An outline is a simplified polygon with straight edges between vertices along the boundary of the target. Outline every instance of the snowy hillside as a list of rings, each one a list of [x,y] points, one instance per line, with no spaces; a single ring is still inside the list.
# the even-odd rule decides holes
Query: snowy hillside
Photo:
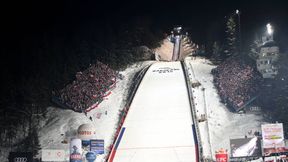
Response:
[[[137,63],[130,67],[120,73],[124,76],[123,80],[118,80],[116,84],[116,88],[112,90],[112,94],[105,98],[103,102],[95,109],[87,113],[86,117],[84,113],[77,113],[71,110],[64,110],[60,108],[54,107],[49,107],[48,110],[47,120],[43,123],[42,127],[39,132],[41,147],[44,149],[62,149],[69,150],[69,142],[71,138],[76,137],[77,130],[80,125],[85,123],[89,123],[94,125],[96,130],[96,139],[105,139],[105,147],[107,150],[112,141],[118,119],[119,111],[122,110],[125,104],[125,99],[132,81],[132,79],[136,72],[137,72],[144,67],[152,63],[152,61],[147,61],[145,62]],[[104,157],[103,155],[102,157],[98,157],[97,161],[101,161]],[[92,117],[92,121],[88,118]],[[67,140],[68,144],[65,142]]]
[[[204,58],[193,58],[189,57],[185,59],[188,70],[191,83],[199,82],[201,86],[196,86],[192,88],[195,105],[197,118],[200,119],[202,114],[207,114],[207,120],[199,123],[200,132],[203,149],[203,156],[208,159],[214,158],[215,151],[221,148],[227,149],[230,154],[229,138],[242,138],[246,135],[252,137],[253,133],[249,135],[248,132],[260,131],[260,126],[263,122],[261,115],[249,114],[242,114],[232,113],[221,103],[218,95],[213,83],[213,78],[210,70],[216,67]],[[105,139],[105,149],[107,153],[114,137],[113,136],[116,130],[116,126],[118,121],[119,113],[124,107],[126,98],[128,93],[128,89],[132,83],[132,79],[135,73],[147,65],[153,63],[151,60],[133,65],[120,73],[124,76],[123,80],[118,80],[115,89],[112,90],[112,94],[107,97],[99,106],[99,107],[87,113],[86,117],[84,113],[77,113],[71,110],[66,110],[56,107],[49,107],[46,120],[41,123],[39,135],[41,147],[44,149],[64,149],[68,152],[70,138],[76,137],[77,129],[81,124],[88,123],[93,124],[96,130],[96,139]],[[97,156],[97,162],[104,161],[105,155]],[[2,156],[0,160],[4,162],[6,161],[7,156]],[[39,156],[42,155],[40,151]],[[92,120],[89,119],[91,116]]]
[[[227,149],[230,155],[229,139],[234,138],[244,138],[246,134],[248,138],[249,137],[253,137],[253,133],[249,135],[248,132],[252,130],[252,132],[261,130],[261,125],[263,122],[262,116],[253,114],[244,114],[232,113],[228,110],[224,104],[220,102],[220,98],[213,84],[213,77],[211,71],[216,65],[212,65],[210,61],[203,58],[196,57],[196,59],[188,58],[185,61],[189,70],[189,75],[191,83],[195,83],[199,82],[201,85],[197,87],[193,88],[193,92],[195,105],[198,119],[201,118],[201,114],[207,114],[207,120],[199,123],[201,138],[203,144],[204,156],[207,158],[215,158],[215,151],[221,148]]]

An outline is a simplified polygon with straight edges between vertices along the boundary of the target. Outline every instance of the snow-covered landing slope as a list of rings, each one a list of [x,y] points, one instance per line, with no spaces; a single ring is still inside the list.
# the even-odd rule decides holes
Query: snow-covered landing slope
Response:
[[[146,73],[135,95],[119,136],[116,143],[116,154],[113,162],[195,162],[196,160],[194,138],[192,130],[192,119],[187,89],[183,72],[180,62],[159,62],[153,64]],[[108,161],[113,161],[113,154]]]

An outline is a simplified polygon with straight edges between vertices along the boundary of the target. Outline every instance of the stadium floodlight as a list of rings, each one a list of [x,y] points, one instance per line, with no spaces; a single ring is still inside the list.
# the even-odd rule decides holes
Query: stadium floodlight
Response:
[[[237,14],[241,13],[240,12],[237,8],[236,13]]]
[[[274,34],[273,33],[273,29],[270,23],[269,22],[266,26],[267,30],[267,33],[270,35]]]

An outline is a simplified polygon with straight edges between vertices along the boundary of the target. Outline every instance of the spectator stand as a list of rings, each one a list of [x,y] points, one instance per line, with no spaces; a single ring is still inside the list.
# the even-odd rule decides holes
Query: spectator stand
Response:
[[[112,89],[116,87],[116,83],[117,77],[120,77],[119,73],[113,70],[106,65],[98,61],[97,60],[96,64],[90,65],[91,66],[82,72],[81,71],[76,73],[76,78],[74,81],[55,93],[55,91],[52,95],[52,101],[61,107],[71,109],[77,112],[84,112],[86,113],[91,110],[97,108],[99,104],[103,101],[103,99],[111,94]]]
[[[244,108],[246,106],[251,103],[257,98],[261,83],[262,79],[255,66],[244,61],[236,57],[233,57],[223,62],[216,68],[211,71],[214,77],[214,84],[217,89],[221,99],[228,107],[237,112]]]

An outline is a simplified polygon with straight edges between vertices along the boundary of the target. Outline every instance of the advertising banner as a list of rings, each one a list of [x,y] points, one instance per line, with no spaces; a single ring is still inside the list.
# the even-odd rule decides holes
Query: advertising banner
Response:
[[[96,154],[93,152],[89,152],[86,154],[86,158],[88,162],[94,162],[96,159]]]
[[[90,150],[93,152],[95,152],[95,154],[104,154],[104,140],[102,139],[94,139],[93,141],[93,138],[90,142]]]
[[[272,153],[277,153],[285,151],[285,144],[283,128],[283,124],[281,123],[276,123],[274,124],[267,124],[261,125],[262,132],[263,146],[263,154],[266,156],[270,155]]]
[[[90,140],[82,140],[82,147],[86,147],[90,145]]]
[[[82,162],[82,144],[81,139],[71,139],[70,148],[70,162]]]
[[[49,149],[44,149],[43,148],[41,157],[42,161],[56,161],[54,162],[61,161],[65,161],[65,150]]]
[[[278,147],[276,148],[264,148],[263,151],[264,156],[276,156],[284,154],[288,154],[288,148],[286,147]]]
[[[216,162],[228,162],[228,154],[226,150],[222,149],[219,149],[221,150],[216,151],[215,155],[216,159]]]
[[[32,152],[10,152],[9,155],[8,160],[9,158],[9,162],[33,162],[33,156]]]
[[[261,141],[256,137],[252,137],[254,138],[246,138],[230,139],[230,143],[231,157],[235,158],[236,157],[260,157],[261,155]]]
[[[283,130],[283,124],[281,123],[277,123],[275,124],[267,124],[261,125],[262,132],[263,144],[263,148],[270,148],[281,147],[285,147],[284,135]]]

